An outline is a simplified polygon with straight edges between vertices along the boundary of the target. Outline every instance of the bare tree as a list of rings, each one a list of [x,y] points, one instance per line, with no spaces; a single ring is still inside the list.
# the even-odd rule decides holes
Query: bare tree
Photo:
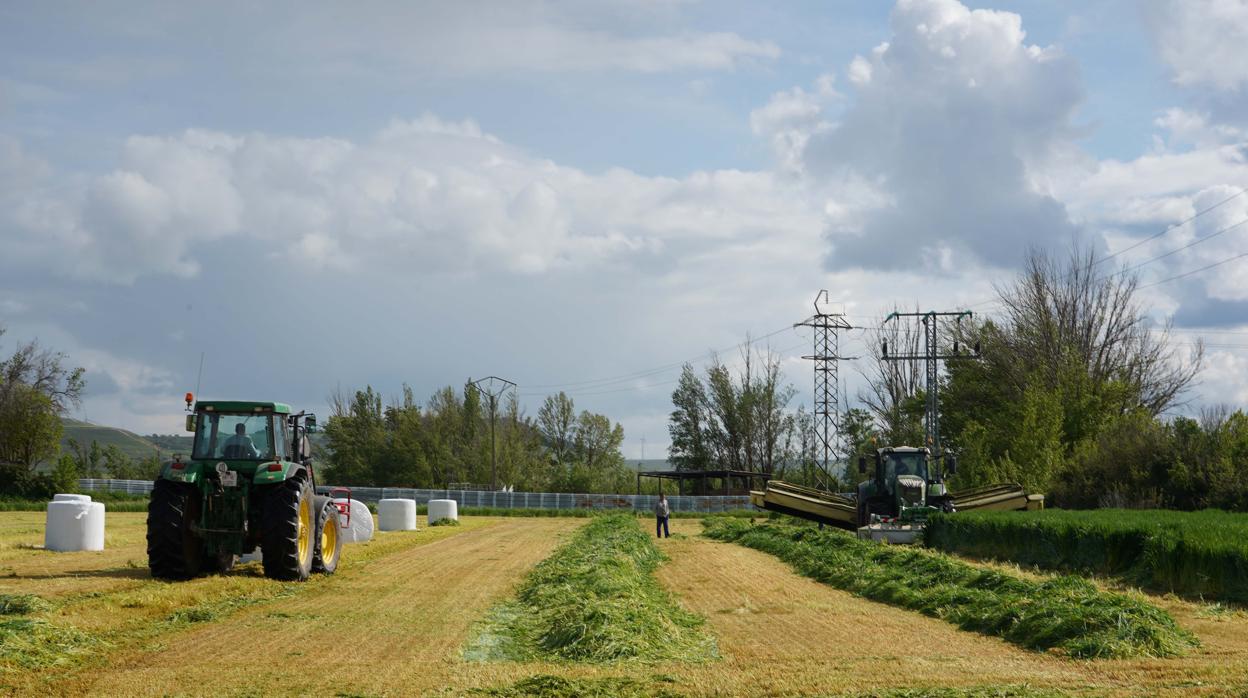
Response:
[[[19,345],[11,357],[0,362],[0,403],[7,402],[16,386],[24,385],[46,396],[58,416],[66,413],[70,406],[79,406],[85,384],[83,368],[70,368],[65,365],[66,356],[62,353],[43,348],[35,340]],[[0,337],[6,330],[0,326]]]
[[[1002,308],[995,350],[986,356],[1020,390],[1037,370],[1050,387],[1058,385],[1062,371],[1077,367],[1085,371],[1090,389],[1098,390],[1112,383],[1122,384],[1120,412],[1139,407],[1154,415],[1179,405],[1203,365],[1204,349],[1202,341],[1182,358],[1170,339],[1170,323],[1155,330],[1136,295],[1139,278],[1125,271],[1100,273],[1092,248],[1074,246],[1063,266],[1043,251],[1029,250],[1019,279],[997,289]]]
[[[858,391],[858,399],[871,413],[880,426],[880,433],[887,443],[894,445],[922,443],[922,405],[920,401],[925,389],[925,373],[919,361],[890,361],[885,359],[885,346],[890,354],[920,354],[923,349],[923,335],[913,323],[892,323],[866,331],[866,362],[856,363],[856,368],[866,381],[866,386]]]

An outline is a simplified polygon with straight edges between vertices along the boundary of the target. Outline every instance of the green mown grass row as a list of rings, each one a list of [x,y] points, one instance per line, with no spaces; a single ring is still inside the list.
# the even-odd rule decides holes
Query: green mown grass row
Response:
[[[1078,658],[1164,657],[1177,655],[1198,644],[1196,638],[1184,630],[1164,611],[1131,596],[1102,592],[1085,579],[1064,575],[1041,583],[973,566],[945,555],[921,549],[875,544],[839,531],[821,531],[811,526],[776,523],[755,524],[733,519],[709,519],[703,534],[716,540],[729,541],[776,555],[805,576],[867,598],[910,609],[953,623],[963,629],[1001,637],[1029,649],[1052,650]]]
[[[718,656],[714,639],[702,631],[704,619],[682,608],[660,585],[653,573],[664,557],[630,513],[597,516],[526,576],[519,586],[515,601],[494,609],[487,620],[478,627],[464,654],[472,660],[558,660],[600,663],[627,661],[702,661]]]
[[[1052,569],[1115,575],[1142,587],[1212,600],[1248,603],[1248,515],[1218,511],[1184,512],[1153,510],[1108,510],[1074,511],[1048,510],[1037,512],[962,512],[932,517],[925,531],[925,545],[944,551]]]

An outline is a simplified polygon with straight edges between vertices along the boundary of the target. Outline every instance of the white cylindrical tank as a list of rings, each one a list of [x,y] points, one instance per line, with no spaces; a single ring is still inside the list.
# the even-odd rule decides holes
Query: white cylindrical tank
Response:
[[[53,501],[48,504],[45,534],[45,549],[53,551],[100,551],[104,550],[105,510],[103,503],[76,501]]]
[[[433,525],[437,521],[443,519],[458,520],[457,507],[457,501],[450,499],[435,499],[428,502],[427,516],[429,525]]]
[[[55,494],[53,500],[54,501],[71,501],[88,502],[92,501],[91,496],[82,494]]]
[[[350,499],[350,520],[348,525],[348,517],[344,514],[339,515],[341,526],[340,534],[343,538],[344,543],[353,543],[368,542],[372,538],[374,531],[374,523],[372,514],[365,503],[357,499]],[[349,501],[345,498],[338,498],[333,500],[335,504],[344,504]]]
[[[414,499],[383,499],[378,502],[378,525],[380,531],[394,531],[417,530],[417,506]]]

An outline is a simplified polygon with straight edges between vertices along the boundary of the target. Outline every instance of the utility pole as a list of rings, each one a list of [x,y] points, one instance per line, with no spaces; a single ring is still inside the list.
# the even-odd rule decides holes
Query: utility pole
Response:
[[[514,382],[494,376],[490,376],[479,380],[471,382],[470,385],[481,394],[487,397],[490,413],[491,455],[491,489],[498,491],[497,479],[496,454],[495,427],[497,414],[498,398],[508,390],[514,390],[517,386]]]
[[[905,317],[919,318],[924,327],[924,350],[922,354],[913,353],[889,355],[886,339],[882,346],[882,359],[889,361],[924,361],[926,372],[925,441],[935,457],[943,457],[940,435],[939,418],[938,381],[939,361],[951,359],[980,356],[980,345],[976,341],[973,355],[961,354],[958,342],[954,341],[951,354],[940,354],[938,342],[938,323],[940,318],[951,318],[959,328],[963,319],[972,317],[972,311],[942,312],[930,311],[926,312],[904,313],[894,312],[885,318],[882,325],[886,325],[894,319]]]
[[[814,362],[814,409],[817,456],[816,487],[830,491],[834,478],[832,468],[842,450],[841,417],[841,405],[839,386],[839,362],[855,358],[839,356],[839,331],[853,329],[841,313],[828,313],[829,298],[827,290],[820,290],[814,301],[815,315],[794,325],[814,328],[813,354],[801,357]]]

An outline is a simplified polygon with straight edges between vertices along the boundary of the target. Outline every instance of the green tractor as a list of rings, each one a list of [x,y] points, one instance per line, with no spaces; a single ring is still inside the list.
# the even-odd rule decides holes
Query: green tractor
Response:
[[[952,454],[945,454],[943,473],[934,468],[934,459],[928,448],[898,447],[879,448],[874,455],[874,475],[859,484],[857,494],[857,523],[860,528],[879,521],[921,526],[929,513],[936,511],[954,511],[954,501],[944,484],[944,475],[956,473],[956,460]],[[867,456],[859,456],[859,473],[867,474],[868,469]]]
[[[240,555],[261,550],[265,575],[276,580],[305,581],[313,571],[332,575],[338,565],[343,541],[340,531],[339,510],[330,497],[315,495],[315,483],[307,434],[316,430],[316,415],[292,412],[290,406],[277,402],[199,401],[192,409],[193,395],[187,394],[186,430],[195,433],[190,460],[179,457],[164,465],[153,489],[148,511],[147,550],[152,577],[167,579],[188,579],[203,573],[229,571]]]

